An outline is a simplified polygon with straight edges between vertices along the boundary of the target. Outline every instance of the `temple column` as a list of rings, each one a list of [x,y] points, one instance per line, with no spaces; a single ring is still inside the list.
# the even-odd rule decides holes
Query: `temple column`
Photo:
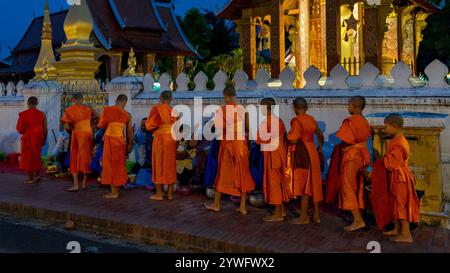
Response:
[[[322,69],[322,56],[321,33],[321,27],[322,29],[321,20],[321,8],[320,4],[321,0],[310,0],[311,12],[310,11],[309,25],[310,23],[309,32],[310,50],[309,54],[310,58],[310,64],[315,66],[319,69]]]
[[[177,76],[183,72],[184,68],[184,61],[185,57],[181,55],[177,55],[172,58],[172,75],[173,79],[176,79]]]
[[[154,53],[145,53],[143,57],[143,73],[144,75],[148,73],[153,76],[153,71],[156,61],[156,54]]]
[[[415,21],[414,24],[415,28],[414,32],[415,40],[415,56],[414,54],[415,71],[417,71],[417,57],[419,50],[420,43],[421,43],[423,39],[423,35],[422,33],[423,29],[427,26],[426,18],[430,15],[422,12],[418,12],[415,17]]]
[[[320,0],[320,22],[321,30],[320,28],[321,44],[321,65],[320,69],[322,73],[326,74],[327,70],[326,51],[327,42],[327,38],[326,21],[327,21],[326,16],[327,18],[326,9],[326,0]]]
[[[381,46],[378,33],[379,32],[378,25],[378,7],[372,7],[366,5],[364,12],[363,25],[363,34],[364,38],[363,43],[365,62],[369,62],[375,66],[379,68],[381,64],[379,56],[380,56],[380,46]]]
[[[416,6],[409,6],[404,9],[402,16],[402,38],[401,36],[402,44],[402,51],[401,60],[410,66],[412,70],[415,76],[415,57],[414,59],[415,53],[415,42],[414,27],[415,15],[414,11]]]
[[[122,67],[122,53],[120,52],[113,52],[115,53],[110,53],[109,55],[111,59],[110,61],[111,69],[110,67],[111,75],[111,79],[113,79],[117,77],[122,76],[121,65]]]
[[[256,32],[255,23],[252,17],[249,16],[248,11],[243,10],[243,16],[241,20],[236,20],[235,22],[237,26],[237,31],[240,35],[240,45],[242,50],[243,56],[243,69],[248,75],[250,79],[254,79],[255,75],[256,67]]]
[[[398,57],[398,61],[400,61],[402,60],[403,46],[403,34],[402,36],[403,28],[402,20],[403,16],[403,12],[404,8],[399,7],[395,7],[395,11],[397,15],[397,42],[398,54],[397,52]]]
[[[285,65],[285,40],[284,17],[284,13],[282,4],[284,0],[273,0],[272,2],[271,23],[271,77],[275,79],[279,78],[280,73],[284,69]]]
[[[303,75],[310,65],[310,41],[309,37],[310,31],[310,23],[309,19],[310,19],[309,0],[299,0],[299,9],[298,32],[298,46],[299,52],[296,56],[296,65],[297,75],[300,82],[300,87],[304,86],[305,82],[303,78]]]
[[[340,49],[341,37],[340,22],[340,0],[336,0],[332,1],[326,1],[326,30],[327,44],[326,42],[327,54],[327,73],[329,73],[333,67],[340,63]]]

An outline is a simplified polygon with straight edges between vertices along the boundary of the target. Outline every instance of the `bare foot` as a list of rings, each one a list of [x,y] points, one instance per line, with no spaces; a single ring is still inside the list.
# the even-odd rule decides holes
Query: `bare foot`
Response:
[[[385,232],[382,233],[386,236],[396,236],[397,234],[397,230],[395,229]]]
[[[319,216],[313,216],[313,222],[317,224],[320,224],[321,221]]]
[[[173,200],[173,194],[167,194],[167,199],[169,200]]]
[[[398,235],[394,237],[389,238],[391,239],[391,241],[398,243],[413,243],[413,240],[411,236],[402,235]]]
[[[288,222],[291,224],[298,225],[306,225],[311,223],[310,219],[309,221],[309,216],[307,219],[303,219],[300,217],[294,219]]]
[[[27,180],[22,183],[26,184],[33,184],[36,182],[33,180]]]
[[[77,187],[72,187],[68,189],[67,188],[66,192],[76,192],[80,189]]]
[[[110,193],[102,196],[104,197],[102,198],[107,199],[117,199],[119,196],[119,194],[114,194]]]
[[[244,215],[247,215],[248,213],[246,209],[237,208],[235,211]]]
[[[351,225],[344,227],[344,230],[348,232],[351,232],[359,230],[365,227],[366,226],[364,222],[360,223],[352,223]]]
[[[163,201],[164,199],[164,197],[163,196],[159,196],[156,194],[152,195],[149,199],[155,201]]]
[[[274,215],[269,215],[267,216],[262,218],[263,221],[268,222],[277,222],[284,221],[284,219],[285,218]]]
[[[206,204],[205,202],[204,207],[207,209],[215,212],[219,212],[220,210],[221,209],[213,204]]]

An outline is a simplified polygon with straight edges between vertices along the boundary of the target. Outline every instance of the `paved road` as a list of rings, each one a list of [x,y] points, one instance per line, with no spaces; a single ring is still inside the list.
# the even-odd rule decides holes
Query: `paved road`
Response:
[[[59,226],[53,225],[0,215],[0,253],[70,253],[71,251],[80,249],[81,252],[100,253],[170,253],[178,252],[177,250],[166,247],[162,247],[135,243],[117,238],[109,237],[96,234],[79,231],[68,231]],[[76,242],[71,245],[68,246],[69,242]]]

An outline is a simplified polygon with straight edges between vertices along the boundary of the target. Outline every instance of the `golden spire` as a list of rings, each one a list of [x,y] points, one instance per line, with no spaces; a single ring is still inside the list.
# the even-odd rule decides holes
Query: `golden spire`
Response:
[[[66,45],[71,45],[75,43],[89,45],[91,45],[90,38],[93,28],[93,19],[88,6],[87,5],[86,0],[81,0],[79,5],[75,5],[71,6],[64,23],[64,29],[67,39]]]
[[[61,60],[55,64],[58,75],[58,81],[62,82],[67,81],[94,81],[94,78],[100,64],[95,58],[95,53],[97,50],[89,39],[93,29],[93,19],[89,8],[85,0],[81,0],[80,5],[72,5],[69,10],[64,23],[64,29],[67,39],[67,40],[58,51],[61,53]]]
[[[45,9],[43,20],[42,32],[41,39],[41,46],[39,56],[35,65],[34,70],[36,75],[35,79],[40,80],[44,78],[42,74],[44,73],[44,68],[46,74],[45,78],[47,79],[54,80],[56,77],[56,70],[53,65],[55,62],[55,58],[53,50],[52,39],[52,31],[50,13],[48,0],[46,0]],[[43,67],[45,62],[47,67]]]
[[[128,67],[124,73],[124,76],[136,76],[136,74],[135,70],[137,62],[136,61],[135,54],[133,48],[131,48],[131,51],[130,51],[127,64],[128,64]]]

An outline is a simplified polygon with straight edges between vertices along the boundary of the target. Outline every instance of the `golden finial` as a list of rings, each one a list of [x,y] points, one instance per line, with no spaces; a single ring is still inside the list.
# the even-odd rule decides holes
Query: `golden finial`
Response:
[[[131,50],[129,54],[128,61],[128,67],[124,73],[124,76],[135,76],[136,74],[136,70],[135,72],[137,61],[136,63],[136,59],[135,54],[133,48],[131,48]]]

